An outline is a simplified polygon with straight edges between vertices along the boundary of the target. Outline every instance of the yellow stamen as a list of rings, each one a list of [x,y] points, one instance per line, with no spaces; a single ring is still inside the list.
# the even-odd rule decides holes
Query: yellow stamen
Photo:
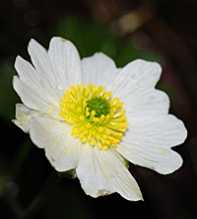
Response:
[[[120,142],[128,126],[124,108],[123,109],[123,104],[119,98],[113,98],[111,92],[106,91],[102,86],[97,86],[92,84],[84,85],[75,85],[66,90],[60,102],[60,110],[59,114],[65,122],[72,126],[72,135],[77,138],[83,143],[89,144],[93,146],[97,146],[100,150],[105,150],[116,147]]]

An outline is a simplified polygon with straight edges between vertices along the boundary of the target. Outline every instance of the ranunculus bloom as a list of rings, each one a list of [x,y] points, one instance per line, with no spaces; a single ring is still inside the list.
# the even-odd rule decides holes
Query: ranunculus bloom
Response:
[[[128,170],[127,160],[135,164],[152,169],[162,174],[172,173],[182,165],[182,157],[170,148],[184,142],[187,132],[182,121],[169,114],[169,98],[165,93],[154,88],[161,75],[161,68],[159,64],[142,60],[133,61],[122,68],[117,68],[114,62],[109,57],[102,53],[97,53],[90,57],[80,59],[77,49],[71,42],[55,36],[50,42],[48,52],[38,43],[34,40],[30,41],[28,49],[33,65],[18,56],[14,65],[19,75],[14,77],[13,84],[15,90],[24,104],[17,104],[15,124],[25,132],[29,133],[32,140],[38,147],[44,149],[47,158],[53,167],[59,172],[74,169],[86,194],[96,197],[117,192],[126,199],[135,201],[143,199],[139,186]]]

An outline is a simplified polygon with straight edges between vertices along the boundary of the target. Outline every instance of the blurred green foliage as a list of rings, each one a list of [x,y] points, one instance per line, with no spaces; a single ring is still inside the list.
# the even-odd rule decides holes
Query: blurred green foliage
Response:
[[[140,58],[148,60],[152,60],[156,61],[160,59],[156,54],[136,48],[134,44],[130,41],[125,40],[125,42],[109,30],[106,26],[96,23],[92,23],[85,20],[74,17],[67,17],[59,22],[55,31],[54,31],[56,35],[61,36],[72,41],[76,45],[79,50],[82,57],[91,56],[93,53],[101,51],[108,55],[115,60],[117,66],[122,66],[135,59]]]
[[[14,63],[4,62],[0,64],[0,104],[1,102],[0,109],[0,117],[7,121],[12,119],[14,118],[15,110],[15,105],[18,100],[19,100],[15,92],[14,92],[12,84],[13,76],[15,74],[13,64]]]

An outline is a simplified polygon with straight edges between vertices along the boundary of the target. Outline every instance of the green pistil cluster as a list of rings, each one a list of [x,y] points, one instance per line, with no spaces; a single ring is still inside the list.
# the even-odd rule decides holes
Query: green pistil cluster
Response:
[[[98,117],[102,117],[100,116],[109,114],[110,110],[110,106],[107,100],[103,98],[99,97],[95,97],[87,101],[87,106],[89,110],[89,112],[95,111],[95,116]]]

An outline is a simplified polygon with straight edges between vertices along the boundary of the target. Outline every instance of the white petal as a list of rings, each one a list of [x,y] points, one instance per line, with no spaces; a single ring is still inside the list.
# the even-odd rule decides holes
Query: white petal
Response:
[[[142,200],[142,195],[138,186],[138,185],[127,169],[122,161],[116,153],[111,151],[102,151],[89,146],[85,147],[84,145],[82,152],[76,172],[80,180],[81,185],[85,192],[92,197],[96,197],[109,194],[115,192],[117,192],[126,199],[134,201]]]
[[[27,85],[16,76],[14,76],[13,83],[14,88],[17,93],[20,97],[24,104],[28,107],[32,109],[41,111],[42,112],[47,112],[49,109],[50,104],[42,95],[39,90],[35,91],[37,90],[33,89]]]
[[[29,130],[29,126],[31,118],[34,116],[35,113],[36,112],[29,109],[25,106],[22,104],[16,104],[16,119],[12,121],[15,123],[15,124],[25,132],[28,132]]]
[[[33,142],[38,146],[45,149],[45,152],[48,159],[53,167],[58,171],[65,171],[76,168],[78,161],[78,157],[80,153],[80,149],[81,145],[80,142],[75,139],[71,136],[70,129],[65,123],[45,117],[36,117],[32,119],[30,130],[30,136]]]
[[[17,56],[15,62],[15,67],[17,71],[19,76],[20,76],[20,79],[27,83],[28,83],[32,82],[31,83],[35,84],[39,83],[40,77],[39,79],[38,75],[32,65],[27,61],[22,58],[23,57]]]
[[[142,145],[149,146],[154,145],[160,147],[167,147],[169,148],[183,143],[185,140],[187,136],[187,131],[182,121],[173,115],[168,114],[170,115],[166,115],[154,118],[148,118],[146,119],[142,117],[140,118],[134,118],[129,121],[129,131],[130,131],[124,141],[129,140],[134,140]]]
[[[156,171],[162,174],[169,174],[173,172],[181,167],[183,163],[183,159],[182,158],[179,154],[172,150],[167,150],[162,153],[165,153],[165,157],[164,155],[162,158],[155,167],[155,171]]]
[[[57,103],[59,100],[60,95],[58,92],[58,90],[51,87],[49,83],[47,82],[45,77],[34,69],[32,65],[21,57],[19,56],[17,56],[15,63],[15,67],[21,80],[29,87],[36,92],[40,92],[38,93],[42,94],[42,98],[43,98],[52,104],[57,104]]]
[[[168,116],[163,116],[151,121],[150,119],[133,120],[133,123],[129,126],[129,130],[120,145],[117,149],[123,156],[131,162],[139,165],[153,169],[160,173],[165,174],[170,173],[174,171],[180,167],[182,163],[182,159],[177,153],[172,151],[170,148],[177,145],[183,143],[187,136],[187,132],[185,127],[182,121],[171,115],[166,115]]]
[[[133,146],[132,144],[127,144],[123,143],[118,149],[119,152],[127,159],[131,162],[137,165],[138,165],[154,170],[161,174],[168,174],[172,173],[178,169],[182,166],[183,161],[180,155],[174,151],[170,149],[166,148],[161,148],[155,147],[144,149],[146,148],[137,148],[137,146]]]
[[[43,78],[47,81],[50,86],[56,88],[57,86],[57,82],[56,75],[54,71],[49,57],[47,52],[44,47],[41,46],[38,42],[33,39],[31,39],[28,46],[28,51],[30,55],[33,64],[34,64],[36,71],[40,74],[38,75],[42,75],[42,79]]]
[[[49,51],[49,56],[54,69],[55,69],[56,73],[57,80],[58,86],[59,88],[64,89],[68,87],[69,85],[79,83],[81,82],[81,66],[79,54],[75,46],[69,41],[59,37],[53,37],[50,42]]]
[[[147,89],[154,88],[160,77],[161,73],[161,69],[160,65],[154,62],[150,62],[142,60],[136,60],[126,65],[119,73],[117,77],[116,77],[111,85],[109,85],[109,89],[112,90],[113,95],[116,96],[121,97],[119,98],[123,99],[126,97],[131,94],[142,92]]]
[[[148,89],[150,90],[145,90],[145,92],[141,92],[134,94],[132,94],[124,98],[125,107],[127,114],[127,115],[132,121],[132,118],[139,117],[144,117],[149,116],[147,117],[154,116],[152,117],[168,114],[169,108],[169,99],[166,93],[163,92],[155,89]]]
[[[118,70],[115,65],[114,61],[103,53],[95,53],[93,56],[84,58],[82,61],[82,79],[83,83],[87,84],[89,83],[93,83],[97,85],[101,85],[105,86],[112,82],[114,78],[117,74]]]

